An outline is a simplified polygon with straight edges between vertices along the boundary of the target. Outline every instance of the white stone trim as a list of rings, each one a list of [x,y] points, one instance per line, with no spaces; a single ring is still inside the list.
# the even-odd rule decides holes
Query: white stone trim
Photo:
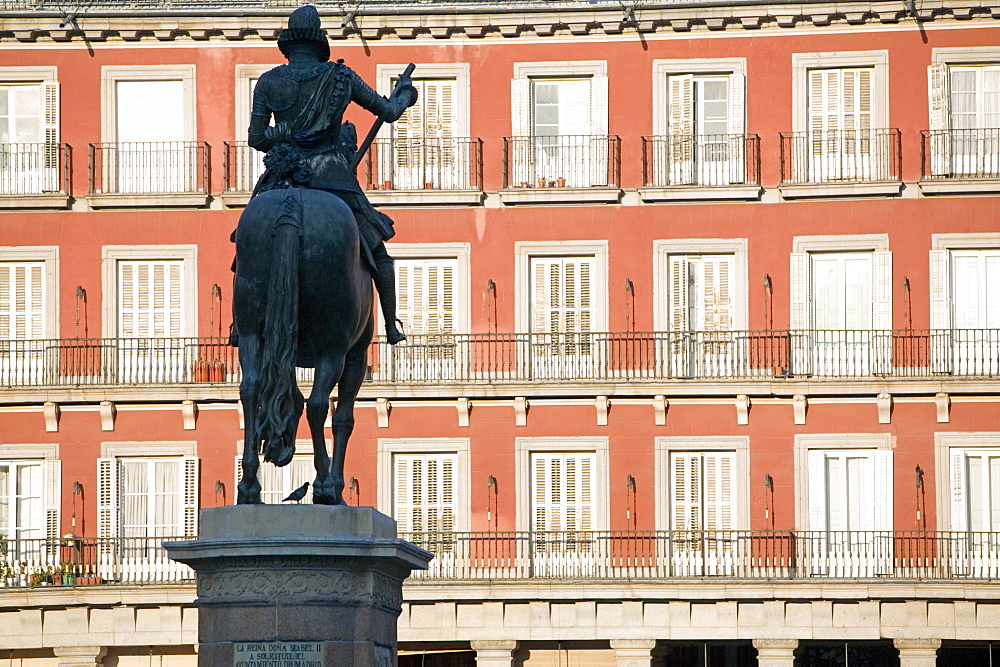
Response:
[[[270,65],[262,64],[236,64],[235,69],[235,88],[234,92],[235,106],[235,132],[234,139],[245,142],[250,122],[252,99],[248,84],[250,79],[259,78],[262,74],[279,65],[275,63]]]
[[[932,48],[931,64],[983,64],[1000,62],[1000,46],[964,46],[962,47],[954,47]]]
[[[888,234],[853,234],[851,235],[831,235],[797,236],[793,237],[793,245],[792,252],[839,252],[862,251],[889,251],[889,239]]]
[[[1000,450],[1000,431],[995,432],[935,432],[934,437],[934,450],[936,527],[938,531],[952,531],[952,495],[950,454],[952,449],[985,449]]]
[[[582,77],[607,76],[607,60],[583,60],[579,61],[518,62],[513,63],[513,78],[556,77],[569,77],[573,78]]]
[[[932,234],[932,250],[977,249],[985,249],[1000,248],[1000,233],[994,232],[985,232],[983,233],[960,233]]]
[[[117,319],[119,297],[118,293],[117,264],[118,260],[153,260],[157,259],[182,260],[185,283],[184,290],[184,314],[185,330],[181,335],[188,337],[197,335],[197,296],[198,292],[197,271],[197,257],[198,245],[150,245],[134,246],[110,245],[102,247],[102,334],[105,338],[118,336]]]
[[[609,441],[607,437],[580,437],[520,437],[515,439],[515,487],[514,496],[516,500],[515,525],[517,531],[529,531],[531,527],[531,454],[537,452],[593,452],[597,455],[593,481],[594,507],[593,530],[600,531],[609,529]]]
[[[671,494],[670,459],[671,452],[714,452],[735,451],[736,467],[733,473],[733,483],[738,486],[734,494],[736,503],[735,530],[746,530],[750,528],[750,493],[749,456],[750,440],[749,436],[710,436],[706,437],[665,436],[654,438],[655,456],[655,529],[661,530],[670,530],[670,498]]]
[[[197,441],[106,441],[101,443],[101,458],[143,458],[166,457],[197,457]]]
[[[456,453],[457,457],[453,492],[455,500],[455,532],[466,532],[470,530],[471,502],[471,469],[470,458],[471,442],[469,438],[379,438],[377,446],[377,509],[388,516],[393,516],[393,456],[397,454]]]
[[[807,110],[808,70],[820,68],[825,69],[856,67],[874,67],[874,74],[872,82],[872,128],[884,129],[889,127],[888,63],[889,57],[889,50],[832,52],[816,53],[792,53],[792,127],[795,132],[807,131]]]
[[[593,256],[595,260],[595,271],[591,278],[592,300],[593,306],[591,330],[595,332],[607,331],[608,313],[608,296],[607,283],[608,261],[608,242],[604,240],[590,241],[515,241],[515,272],[514,276],[515,306],[515,332],[524,333],[529,331],[531,322],[530,261],[531,257],[550,257]]]
[[[389,255],[395,259],[457,259],[457,270],[453,285],[454,292],[453,296],[455,310],[453,314],[455,333],[467,333],[471,331],[471,245],[466,242],[457,242],[453,243],[386,243],[385,247]],[[381,319],[381,312],[378,310],[378,318]]]
[[[666,111],[669,107],[669,96],[667,79],[670,75],[689,74],[725,74],[742,76],[746,82],[746,58],[726,58],[706,59],[699,58],[695,59],[654,59],[652,66],[653,79],[652,134],[657,137],[668,134]]]
[[[416,63],[412,78],[417,80],[432,79],[455,79],[456,85],[455,107],[453,113],[456,137],[468,137],[470,132],[470,63]],[[376,64],[376,88],[380,95],[389,96],[392,91],[392,78],[403,72],[408,64]],[[367,134],[367,128],[358,128],[359,141]],[[379,135],[388,137],[389,128],[387,123]]]
[[[40,261],[44,264],[43,275],[45,294],[45,311],[44,315],[46,338],[60,338],[59,328],[60,320],[60,287],[59,246],[0,246],[0,262],[25,262]]]
[[[859,449],[876,450],[894,450],[896,437],[888,433],[839,433],[837,434],[796,434],[794,442],[794,473],[795,523],[797,530],[810,531],[808,455],[810,450],[822,450],[826,451]]]
[[[59,459],[59,443],[29,444],[11,444],[5,443],[0,445],[0,460],[6,461],[21,460],[34,460],[38,459],[55,460]]]
[[[748,239],[742,238],[732,239],[681,239],[653,240],[654,272],[653,276],[654,310],[654,331],[665,331],[669,330],[669,300],[670,294],[669,269],[669,257],[675,255],[734,254],[734,272],[732,290],[732,297],[735,301],[734,316],[734,330],[745,330],[749,328],[748,319],[749,284],[748,271]]]
[[[5,83],[28,83],[37,82],[41,83],[54,82],[58,82],[58,68],[55,66],[2,66],[0,69],[0,82]]]
[[[195,80],[196,76],[195,64],[181,65],[106,65],[101,67],[102,130],[101,135],[103,142],[113,143],[117,141],[117,126],[116,117],[117,101],[116,82],[121,81],[169,81],[182,80],[184,89],[184,119],[185,141],[195,141],[197,137],[196,128],[197,113]]]

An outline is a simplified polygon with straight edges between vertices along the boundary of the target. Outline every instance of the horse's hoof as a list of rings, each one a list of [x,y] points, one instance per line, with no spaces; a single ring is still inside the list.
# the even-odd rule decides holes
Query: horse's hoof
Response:
[[[253,484],[238,484],[237,504],[261,504],[261,485],[255,480]]]

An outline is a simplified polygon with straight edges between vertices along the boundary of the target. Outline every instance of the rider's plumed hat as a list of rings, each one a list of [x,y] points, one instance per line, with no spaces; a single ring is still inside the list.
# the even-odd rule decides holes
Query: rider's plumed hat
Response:
[[[320,60],[327,61],[330,55],[328,40],[325,31],[321,29],[319,15],[314,5],[306,5],[297,9],[289,16],[288,27],[282,30],[278,38],[278,47],[284,55],[288,57],[288,47],[294,43],[307,43],[316,47]]]

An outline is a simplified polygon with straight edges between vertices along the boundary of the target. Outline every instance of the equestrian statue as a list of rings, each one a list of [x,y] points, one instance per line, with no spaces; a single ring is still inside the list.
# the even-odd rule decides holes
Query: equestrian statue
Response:
[[[251,147],[266,153],[261,176],[234,232],[236,251],[231,344],[238,346],[243,378],[239,389],[245,417],[245,439],[237,503],[260,503],[259,456],[280,467],[291,463],[298,425],[304,406],[313,444],[316,477],[313,483],[313,503],[343,505],[344,463],[347,445],[354,425],[353,406],[367,369],[367,350],[374,333],[373,282],[378,292],[389,344],[406,339],[397,326],[394,267],[383,243],[393,236],[392,220],[372,207],[358,183],[354,170],[382,122],[394,122],[418,99],[411,81],[412,64],[399,78],[389,98],[379,95],[342,61],[330,62],[329,44],[315,7],[308,5],[293,11],[277,45],[289,62],[262,74],[254,91],[248,139]],[[345,109],[353,101],[377,116],[376,125],[360,151],[353,125],[342,122]],[[334,385],[339,389],[333,421],[333,455],[328,457],[324,426]],[[296,381],[296,367],[315,368],[311,393],[305,401]]]

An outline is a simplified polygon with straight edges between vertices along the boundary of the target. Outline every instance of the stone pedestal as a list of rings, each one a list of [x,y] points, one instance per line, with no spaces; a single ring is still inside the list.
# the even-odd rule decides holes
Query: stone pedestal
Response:
[[[425,569],[433,555],[396,537],[396,522],[371,508],[310,505],[239,505],[202,511],[199,540],[165,543],[169,557],[190,566],[196,571],[199,615],[199,665],[217,667],[240,666],[297,664],[307,667],[358,665],[388,666],[396,663],[396,621],[401,611],[402,582],[413,569]]]
[[[758,652],[758,666],[763,667],[792,667],[794,663],[794,653],[799,643],[797,639],[755,639],[751,642]]]
[[[942,640],[934,638],[896,638],[893,645],[899,650],[900,667],[935,667],[937,663],[937,650],[941,647]]]

